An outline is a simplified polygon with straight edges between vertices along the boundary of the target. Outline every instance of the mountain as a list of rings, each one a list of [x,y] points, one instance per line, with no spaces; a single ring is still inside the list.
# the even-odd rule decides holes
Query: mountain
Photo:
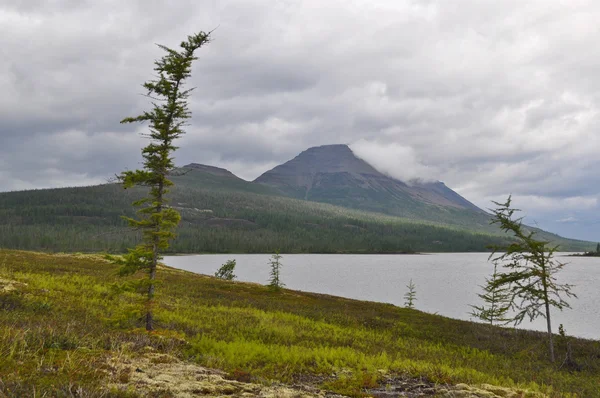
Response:
[[[406,184],[382,174],[353,154],[346,145],[311,148],[292,160],[266,173],[253,182],[246,181],[221,168],[193,163],[176,170],[172,177],[175,184],[169,194],[171,206],[180,211],[182,218],[177,237],[171,247],[172,252],[199,253],[204,252],[239,253],[271,252],[278,249],[285,253],[383,253],[414,251],[485,251],[488,244],[502,244],[508,241],[506,236],[489,224],[489,216],[441,183],[419,184]],[[144,188],[123,189],[118,184],[104,184],[99,186],[37,190],[0,193],[0,247],[17,249],[59,251],[124,251],[138,241],[137,233],[128,228],[122,216],[134,216],[132,202],[144,196]],[[566,251],[589,251],[596,247],[593,243],[566,239],[540,231],[541,236],[558,244]]]
[[[461,225],[476,224],[480,226],[489,224],[489,216],[482,210],[440,182],[428,182],[412,181],[408,184],[379,172],[365,161],[357,157],[347,145],[327,145],[307,149],[293,159],[266,172],[257,178],[254,182],[276,189],[284,195],[300,199],[327,203],[357,209],[387,214],[407,218]]]
[[[268,186],[253,183],[240,178],[228,170],[222,168],[196,163],[190,163],[177,170],[171,178],[175,183],[183,189],[190,187],[200,188],[204,190],[225,191],[237,191],[270,195],[281,195],[277,190]]]
[[[482,212],[477,207],[447,187],[442,182],[428,183],[414,181],[409,184],[383,174],[355,155],[347,145],[326,145],[307,149],[293,159],[266,172],[257,178],[255,182],[274,187],[289,196],[303,199],[333,203],[340,202],[359,208],[374,206],[369,202],[380,202],[386,213],[393,213],[401,209],[407,201],[412,205],[421,204],[472,210]]]

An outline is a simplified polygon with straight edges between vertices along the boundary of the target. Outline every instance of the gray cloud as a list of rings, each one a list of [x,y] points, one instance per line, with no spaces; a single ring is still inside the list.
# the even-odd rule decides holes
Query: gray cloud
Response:
[[[177,163],[200,162],[220,165],[249,180],[310,146],[341,142],[369,149],[360,154],[392,175],[440,179],[483,208],[512,194],[517,205],[542,227],[573,236],[597,240],[599,232],[599,159],[600,50],[596,28],[600,4],[591,0],[541,0],[490,2],[460,0],[296,1],[239,0],[211,1],[42,1],[26,0],[0,6],[0,186],[3,190],[98,183],[125,168],[138,167],[141,126],[119,125],[119,120],[147,108],[140,84],[152,76],[152,61],[161,55],[154,42],[174,46],[189,33],[216,28],[213,42],[201,50],[189,85],[197,87],[191,99],[193,119],[176,155]],[[400,156],[404,161],[380,163]]]
[[[360,158],[364,159],[378,170],[390,176],[410,184],[413,180],[418,179],[425,182],[436,181],[439,172],[423,164],[417,157],[414,150],[410,147],[404,146],[394,143],[382,143],[375,141],[371,141],[359,140],[351,145],[352,152]]]

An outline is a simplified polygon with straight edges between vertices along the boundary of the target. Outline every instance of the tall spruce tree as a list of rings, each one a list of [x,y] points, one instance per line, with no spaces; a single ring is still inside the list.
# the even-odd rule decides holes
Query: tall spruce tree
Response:
[[[546,319],[550,358],[553,363],[555,359],[550,307],[561,309],[571,307],[562,297],[577,297],[571,291],[572,285],[557,283],[555,276],[565,265],[554,260],[553,256],[557,249],[557,246],[549,246],[549,242],[534,239],[534,231],[527,231],[522,224],[522,218],[513,218],[514,213],[519,210],[511,208],[511,197],[504,203],[493,202],[498,206],[493,212],[492,223],[498,224],[502,231],[512,234],[514,238],[514,242],[506,246],[492,246],[493,252],[490,257],[494,263],[501,264],[505,271],[498,274],[494,282],[489,285],[491,289],[505,289],[511,298],[510,305],[517,312],[511,320],[516,325],[520,324],[527,316],[531,321],[540,316]]]
[[[168,205],[167,194],[173,183],[167,178],[174,168],[172,152],[178,148],[172,143],[184,133],[185,121],[192,116],[188,108],[187,99],[193,89],[184,89],[184,81],[191,76],[192,62],[197,59],[194,52],[210,41],[210,33],[201,32],[190,36],[180,44],[181,49],[177,50],[161,45],[157,45],[167,53],[155,63],[156,79],[148,81],[142,85],[147,91],[147,95],[152,101],[152,109],[137,116],[124,118],[120,123],[149,122],[149,133],[141,134],[150,139],[150,143],[142,149],[143,169],[123,172],[117,177],[126,189],[135,186],[144,186],[149,188],[148,196],[132,204],[138,208],[138,219],[125,217],[131,227],[142,232],[142,242],[120,259],[122,276],[142,271],[147,272],[147,278],[142,282],[146,297],[145,316],[145,329],[150,331],[154,329],[153,311],[157,266],[161,257],[160,253],[169,247],[169,241],[175,237],[174,231],[180,220],[180,214]]]

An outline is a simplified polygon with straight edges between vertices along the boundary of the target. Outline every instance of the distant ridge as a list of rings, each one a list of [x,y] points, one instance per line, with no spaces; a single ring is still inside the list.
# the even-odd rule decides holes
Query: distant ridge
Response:
[[[255,183],[244,180],[225,169],[192,162],[173,173],[169,204],[180,212],[182,218],[171,250],[178,253],[272,253],[275,249],[287,253],[375,253],[471,251],[486,251],[489,244],[505,244],[508,238],[494,225],[490,225],[490,215],[482,211],[440,182],[426,184],[404,183],[381,173],[359,158],[345,144],[307,149],[290,161],[264,174]],[[135,216],[132,202],[144,197],[144,187],[125,189],[117,184],[104,184],[99,186],[47,189],[0,193],[0,247],[30,250],[57,251],[101,251],[124,252],[139,242],[136,233],[128,228],[122,216]],[[590,251],[596,247],[596,243],[565,239],[550,233],[539,231],[541,237],[561,246],[564,251]]]

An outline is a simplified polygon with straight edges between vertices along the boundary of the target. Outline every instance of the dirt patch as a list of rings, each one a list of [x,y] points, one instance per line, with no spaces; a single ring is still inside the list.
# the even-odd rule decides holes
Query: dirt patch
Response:
[[[471,386],[466,384],[450,385],[442,385],[430,382],[424,379],[404,378],[391,378],[384,381],[381,387],[367,391],[368,394],[377,398],[388,398],[405,397],[409,398],[424,397],[451,398],[546,398],[547,396],[543,394],[531,392],[519,389],[514,389],[501,387],[485,384],[478,386]]]
[[[441,386],[423,379],[419,379],[407,377],[395,377],[385,379],[378,388],[367,390],[368,394],[377,398],[416,397],[441,396],[438,394],[445,392],[447,386]]]
[[[547,395],[520,389],[515,389],[496,386],[485,384],[478,386],[472,386],[464,384],[458,384],[440,396],[443,397],[454,398],[452,397],[461,398],[538,398],[547,398]]]

